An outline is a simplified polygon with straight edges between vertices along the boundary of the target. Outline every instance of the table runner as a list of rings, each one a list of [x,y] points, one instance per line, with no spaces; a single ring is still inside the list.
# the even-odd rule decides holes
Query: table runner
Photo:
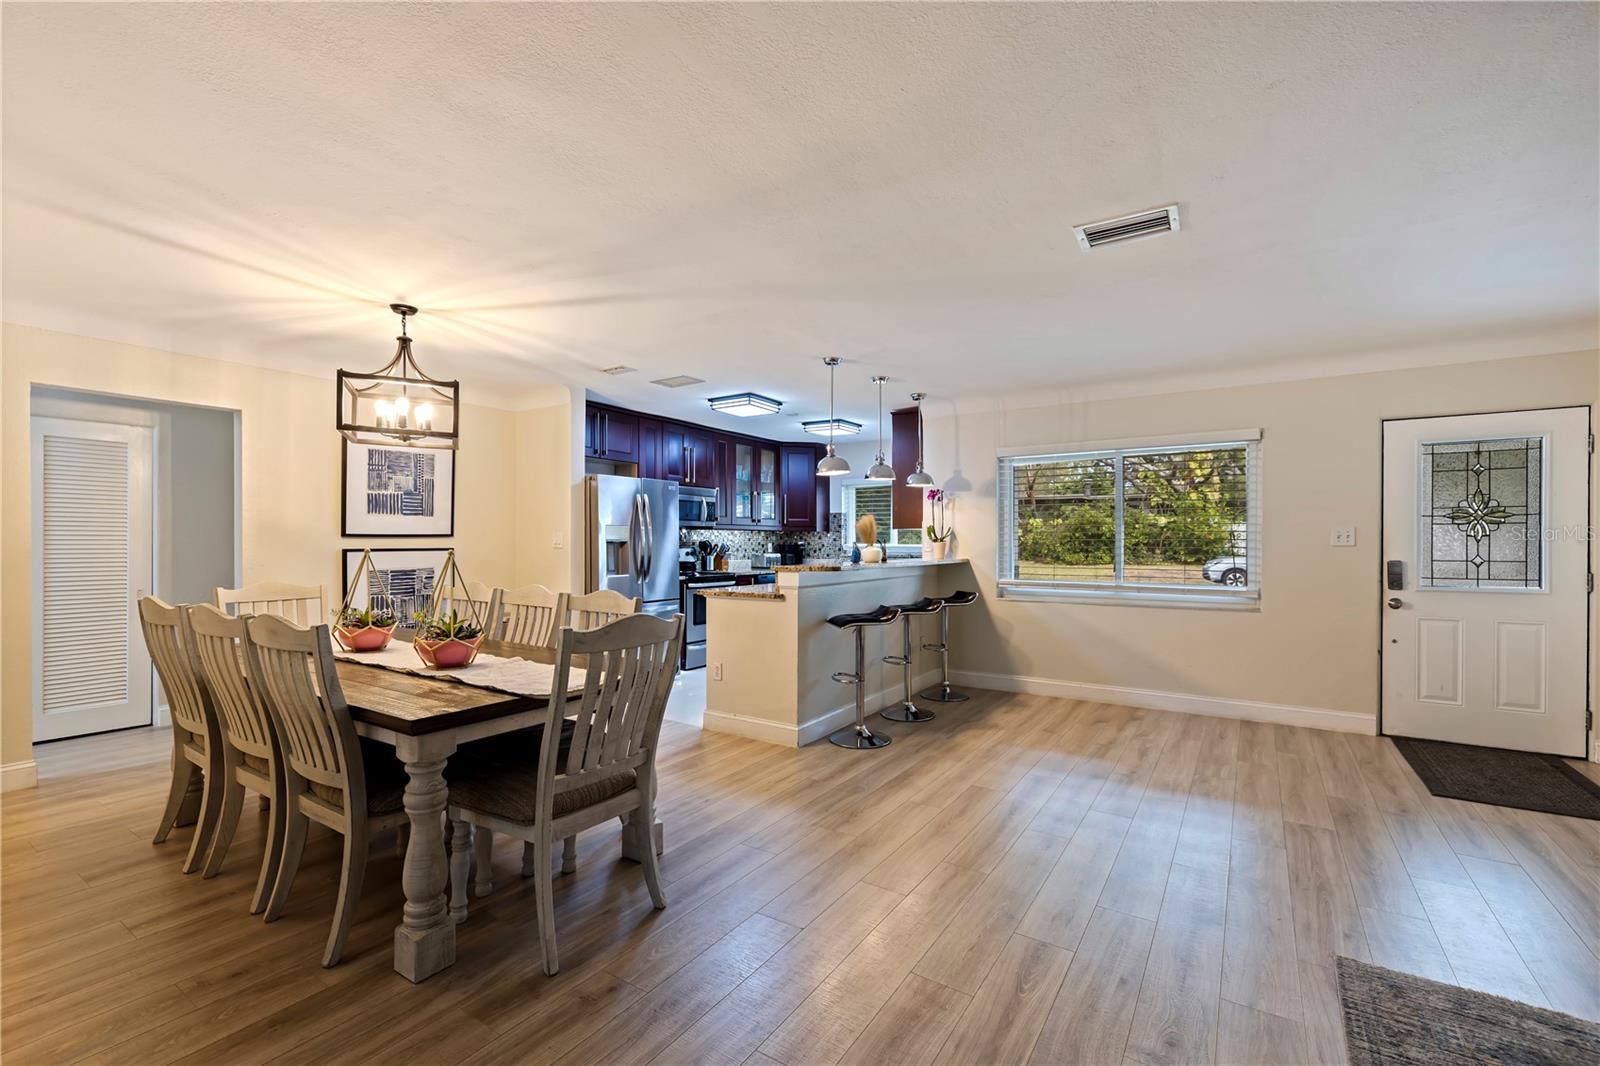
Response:
[[[374,666],[393,671],[450,681],[513,695],[545,698],[550,697],[556,666],[517,658],[505,658],[481,652],[470,666],[436,670],[423,664],[412,646],[395,640],[380,652],[352,652],[336,647],[333,654],[341,661]],[[571,668],[568,677],[568,695],[581,694],[585,679],[585,670]]]

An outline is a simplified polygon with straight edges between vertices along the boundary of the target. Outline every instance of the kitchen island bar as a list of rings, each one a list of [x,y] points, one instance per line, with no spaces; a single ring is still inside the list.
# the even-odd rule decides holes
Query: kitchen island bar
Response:
[[[812,562],[798,567],[777,567],[776,585],[707,591],[707,706],[703,727],[788,746],[802,747],[854,721],[854,698],[850,689],[831,680],[833,673],[854,667],[854,637],[826,624],[830,616],[869,611],[880,605],[896,605],[976,587],[967,561],[906,559],[859,566]],[[867,633],[867,694],[869,715],[902,697],[901,669],[881,663],[884,654],[899,654],[902,636],[898,626]],[[937,655],[919,647],[938,638],[932,621],[913,640],[914,692],[937,681]],[[874,728],[883,720],[873,717],[868,723]]]

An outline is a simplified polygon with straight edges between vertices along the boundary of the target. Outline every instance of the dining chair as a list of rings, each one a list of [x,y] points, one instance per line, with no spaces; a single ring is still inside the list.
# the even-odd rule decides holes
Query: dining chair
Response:
[[[458,583],[453,581],[439,587],[436,593],[439,614],[448,615],[453,609],[462,619],[475,618],[482,622],[485,635],[491,634],[498,625],[500,614],[500,589],[491,587],[484,583],[473,581]]]
[[[579,630],[594,629],[607,625],[620,619],[639,613],[643,601],[638,597],[629,597],[610,589],[600,589],[583,595],[569,595],[567,607],[568,613],[568,624]]]
[[[478,826],[534,844],[538,863],[535,889],[544,972],[550,976],[558,972],[550,862],[554,841],[620,816],[631,815],[636,832],[648,833],[654,822],[655,757],[660,730],[678,663],[683,631],[682,615],[666,620],[639,614],[593,630],[561,630],[552,693],[565,692],[575,655],[588,656],[582,695],[573,701],[551,698],[545,718],[545,738],[555,736],[565,718],[573,717],[571,745],[541,744],[536,769],[526,765],[497,766],[468,773],[450,785],[448,812],[455,833],[473,832]],[[643,875],[655,908],[666,906],[654,847],[641,847]],[[467,854],[462,850],[452,852],[452,910],[464,916]]]
[[[284,582],[268,581],[233,589],[217,587],[213,593],[216,608],[233,615],[273,615],[285,618],[299,625],[310,627],[327,621],[325,587],[320,585],[298,585]]]
[[[198,784],[201,792],[194,834],[181,871],[188,874],[198,868],[206,855],[218,821],[218,812],[223,796],[223,744],[216,712],[193,664],[192,641],[183,609],[149,595],[138,600],[142,633],[165,695],[172,721],[173,745],[172,776],[166,805],[152,843],[162,844],[183,814],[187,798]]]
[[[321,964],[329,968],[339,962],[361,892],[371,837],[407,822],[403,801],[406,776],[400,763],[383,746],[360,744],[336,674],[328,626],[306,629],[275,616],[248,617],[245,648],[250,678],[265,703],[284,757],[284,833],[278,872],[265,909],[265,920],[272,921],[281,915],[297,873],[311,820],[343,835],[344,843],[340,883],[333,921]]]
[[[500,590],[501,615],[498,631],[491,634],[495,639],[519,645],[555,649],[568,612],[566,593],[557,592],[539,584],[532,584],[516,589]]]
[[[199,675],[210,694],[220,722],[223,759],[219,821],[203,871],[203,877],[214,877],[220,870],[237,828],[246,788],[271,800],[269,827],[249,913],[262,913],[276,878],[284,835],[286,805],[277,799],[284,795],[283,756],[270,717],[257,689],[249,682],[247,617],[233,617],[210,605],[191,605],[186,611]]]

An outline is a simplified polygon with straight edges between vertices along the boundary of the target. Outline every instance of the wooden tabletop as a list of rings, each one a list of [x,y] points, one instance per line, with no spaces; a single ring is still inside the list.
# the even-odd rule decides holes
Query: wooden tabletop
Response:
[[[409,735],[425,734],[545,706],[548,699],[507,694],[456,682],[402,673],[383,668],[340,660],[334,664],[353,719]]]

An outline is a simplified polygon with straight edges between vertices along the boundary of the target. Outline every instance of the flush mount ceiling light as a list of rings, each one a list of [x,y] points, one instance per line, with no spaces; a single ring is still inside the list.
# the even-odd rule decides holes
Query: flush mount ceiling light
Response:
[[[396,353],[389,363],[375,372],[362,374],[339,369],[336,375],[338,430],[351,443],[456,450],[458,437],[459,382],[435,380],[424,373],[415,361],[406,327],[407,318],[419,312],[415,306],[395,303],[389,307],[402,320]]]
[[[883,385],[888,380],[886,376],[876,375],[871,378],[878,388],[878,451],[875,461],[865,476],[867,481],[876,482],[893,482],[896,478],[896,474],[892,466],[886,461],[883,448]]]
[[[835,369],[841,361],[839,357],[826,357],[823,361],[829,367],[830,379],[830,406],[826,432],[829,439],[824,456],[817,464],[816,473],[822,477],[835,477],[850,474],[850,468],[848,462],[836,454],[833,440],[839,420],[834,415],[834,385]]]
[[[860,433],[862,425],[851,420],[839,418],[802,421],[801,426],[804,431],[811,434],[830,437],[837,435],[855,435]]]
[[[906,479],[905,484],[910,487],[927,488],[934,486],[934,480],[924,469],[923,423],[921,402],[926,394],[918,392],[910,394],[916,405],[917,428],[918,438],[918,448],[916,469]]]
[[[710,398],[708,402],[713,410],[744,417],[774,414],[782,410],[782,402],[751,392],[740,393]]]

